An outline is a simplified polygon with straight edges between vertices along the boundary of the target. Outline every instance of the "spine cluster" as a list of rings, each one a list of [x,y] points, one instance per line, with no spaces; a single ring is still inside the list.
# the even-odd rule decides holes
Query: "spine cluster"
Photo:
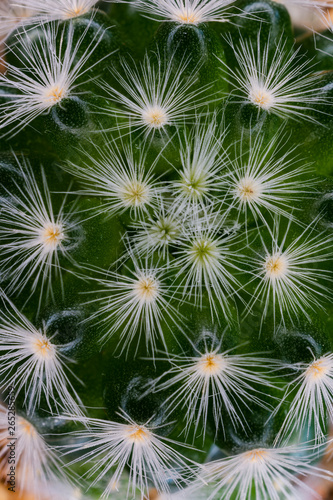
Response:
[[[291,2],[315,10],[323,31],[294,31],[286,7],[270,0],[138,0],[100,3],[95,0],[6,0],[0,7],[1,72],[0,83],[0,479],[6,488],[9,462],[8,434],[9,394],[15,393],[15,456],[10,487],[37,500],[87,498],[166,499],[289,500],[313,498],[312,480],[332,481],[332,473],[318,463],[330,448],[329,428],[333,420],[332,281],[333,243],[331,198],[333,145],[331,40],[333,29],[327,2]]]

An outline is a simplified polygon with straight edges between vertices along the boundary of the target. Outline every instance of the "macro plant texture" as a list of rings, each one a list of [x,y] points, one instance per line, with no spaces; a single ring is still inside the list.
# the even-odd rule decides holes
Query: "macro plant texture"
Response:
[[[0,355],[0,489],[12,498],[43,500],[105,499],[140,500],[297,500],[324,499],[315,486],[333,481],[333,473],[325,464],[332,454],[333,396],[333,19],[331,2],[251,0],[2,0],[0,4]],[[321,29],[294,20],[297,9],[311,10]]]

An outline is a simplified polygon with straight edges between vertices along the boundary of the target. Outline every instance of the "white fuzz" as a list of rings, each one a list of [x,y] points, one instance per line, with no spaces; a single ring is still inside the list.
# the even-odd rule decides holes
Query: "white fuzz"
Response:
[[[50,1],[38,0],[2,0],[0,7],[0,41],[6,39],[14,30],[20,26],[35,25],[52,21],[65,20],[79,16],[87,13],[97,4],[98,0],[54,0]]]
[[[226,132],[222,133],[217,130],[215,118],[207,123],[197,125],[192,132],[188,132],[184,131],[184,136],[181,140],[180,152],[179,150],[182,169],[176,169],[179,173],[179,178],[171,183],[171,189],[175,198],[173,204],[174,209],[186,213],[181,215],[184,217],[188,211],[192,213],[199,208],[211,205],[215,202],[223,184],[223,172],[226,167],[226,153],[223,149],[222,145]]]
[[[290,226],[290,220],[284,235],[280,238],[279,231],[280,222],[277,218],[274,223],[274,232],[271,236],[272,240],[269,247],[262,241],[264,249],[264,255],[258,254],[254,261],[253,277],[260,280],[254,292],[253,297],[249,305],[249,310],[257,300],[263,301],[264,307],[262,321],[266,317],[269,307],[273,307],[274,321],[277,310],[280,314],[282,323],[284,322],[286,314],[293,324],[295,319],[301,312],[310,322],[311,320],[308,310],[314,311],[318,308],[323,308],[323,299],[327,299],[330,295],[330,289],[318,280],[331,280],[331,274],[327,269],[318,268],[317,264],[328,261],[332,256],[332,250],[333,236],[324,234],[316,229],[317,219],[289,244],[286,244]]]
[[[270,360],[256,357],[248,354],[242,355],[230,354],[230,350],[221,353],[221,346],[210,348],[206,345],[205,351],[201,352],[197,350],[197,354],[192,357],[174,355],[170,357],[170,362],[174,366],[153,383],[154,390],[160,391],[175,386],[174,392],[165,402],[167,406],[166,411],[171,414],[179,405],[184,413],[186,423],[184,432],[187,437],[193,424],[195,436],[200,431],[204,440],[206,431],[208,411],[211,404],[217,431],[220,427],[225,433],[222,411],[223,407],[226,411],[234,428],[241,427],[246,431],[247,429],[246,418],[243,413],[244,408],[249,410],[248,402],[253,402],[262,407],[268,407],[260,398],[260,392],[252,386],[261,385],[266,387],[272,387],[268,375],[263,373],[263,368],[267,369],[273,364]]]
[[[181,278],[181,286],[183,290],[183,297],[193,297],[196,304],[202,305],[203,293],[207,292],[212,314],[218,317],[220,313],[216,306],[218,302],[225,316],[230,319],[231,312],[229,298],[233,295],[237,294],[237,290],[240,286],[239,282],[233,274],[239,270],[238,264],[243,257],[233,249],[233,245],[237,240],[232,231],[228,232],[223,226],[223,217],[220,222],[218,213],[211,218],[207,214],[201,221],[195,219],[193,225],[183,236],[179,241],[178,248],[175,254],[174,267],[179,270],[177,276]]]
[[[148,17],[158,21],[163,20],[172,21],[181,24],[190,24],[195,25],[208,22],[224,22],[231,17],[230,7],[235,3],[235,0],[134,0],[134,5]]]
[[[90,485],[93,486],[108,475],[108,484],[101,498],[107,498],[111,495],[122,476],[125,467],[129,467],[129,478],[126,498],[133,498],[138,489],[142,500],[146,498],[151,480],[155,488],[160,492],[170,493],[170,482],[174,482],[179,488],[184,487],[195,474],[195,466],[178,452],[173,449],[172,446],[181,444],[156,434],[158,428],[151,425],[149,421],[142,425],[135,422],[126,414],[122,412],[123,424],[105,420],[85,418],[79,420],[88,428],[71,434],[80,440],[77,445],[68,445],[73,450],[92,449],[70,463],[75,463],[81,461],[88,463],[95,460],[95,465],[91,466],[86,474],[88,478],[97,475]]]
[[[295,148],[284,153],[280,152],[286,143],[286,136],[279,131],[273,137],[268,144],[264,144],[264,134],[259,134],[250,144],[249,151],[244,152],[242,142],[240,148],[241,150],[235,160],[231,161],[228,174],[224,178],[224,186],[232,200],[232,204],[238,212],[238,221],[243,213],[246,229],[247,227],[248,212],[252,214],[253,218],[260,223],[269,224],[272,216],[278,214],[294,220],[293,209],[295,204],[306,194],[314,192],[315,179],[299,179],[298,177],[312,172],[308,164],[304,164],[298,157],[294,155]],[[271,216],[268,221],[266,212]]]
[[[212,462],[204,466],[203,480],[216,485],[212,493],[206,500],[231,500],[246,500],[251,499],[260,500],[302,500],[310,493],[315,494],[303,479],[307,476],[311,476],[328,479],[332,479],[332,473],[311,465],[317,456],[312,445],[295,445],[281,448],[255,448],[234,456]]]
[[[54,25],[40,26],[36,40],[31,42],[28,32],[24,30],[18,37],[19,43],[15,45],[15,54],[20,60],[23,67],[17,67],[3,60],[6,70],[5,74],[0,73],[0,86],[3,90],[2,95],[9,98],[7,102],[0,104],[0,129],[10,127],[10,134],[17,133],[39,116],[50,111],[52,107],[60,103],[66,98],[79,93],[78,87],[83,83],[75,83],[89,70],[94,67],[86,64],[92,52],[96,49],[103,34],[99,29],[83,51],[82,46],[89,25],[76,43],[73,39],[74,29],[71,23],[62,28],[60,35],[60,43],[56,42],[61,28]],[[80,51],[84,52],[78,57]]]
[[[171,305],[170,300],[173,294],[166,282],[166,274],[164,269],[149,263],[147,259],[139,260],[130,252],[131,259],[133,264],[133,269],[126,266],[126,274],[121,274],[109,271],[99,271],[101,278],[93,278],[101,287],[97,290],[91,292],[95,298],[86,303],[95,303],[99,306],[97,311],[88,319],[95,321],[108,329],[101,339],[102,344],[119,331],[119,344],[122,353],[136,338],[137,346],[142,335],[144,336],[147,348],[155,353],[157,339],[161,340],[165,349],[167,349],[164,338],[164,331],[169,321],[178,325],[180,330],[181,317],[176,308]]]
[[[142,130],[146,136],[153,134],[158,130],[165,131],[167,126],[176,126],[184,123],[184,119],[193,118],[195,109],[199,106],[207,104],[207,98],[202,95],[208,87],[203,87],[199,90],[193,88],[197,80],[197,71],[192,73],[184,80],[183,75],[188,64],[188,60],[179,63],[176,69],[173,59],[165,57],[163,62],[160,54],[154,54],[150,57],[147,52],[143,62],[138,68],[134,61],[128,62],[123,59],[121,63],[123,72],[112,71],[112,73],[124,90],[124,94],[105,82],[101,82],[101,86],[109,95],[110,101],[116,105],[110,110],[105,110],[106,113],[111,113],[122,120],[117,127],[127,128],[130,123],[134,129]]]
[[[119,147],[116,141],[111,142],[105,137],[103,148],[94,145],[94,154],[82,150],[82,156],[88,160],[76,164],[69,162],[65,168],[77,177],[81,182],[84,188],[79,194],[94,196],[102,199],[102,203],[94,209],[98,213],[110,216],[122,213],[128,210],[133,214],[135,219],[142,218],[149,208],[156,206],[163,191],[161,184],[157,183],[152,173],[159,159],[159,155],[147,169],[147,152],[142,144],[139,153],[133,149],[134,144],[130,141],[123,143]]]
[[[161,493],[156,496],[152,497],[155,500],[187,500],[190,498],[193,500],[204,500],[204,496],[203,498],[200,494],[200,497],[197,491],[194,493],[196,493],[194,497],[194,495],[193,488],[189,487],[188,488],[184,488],[184,490],[178,491],[174,493]],[[154,494],[156,490],[153,490],[153,494]],[[188,496],[191,495],[190,497]]]
[[[46,442],[43,437],[29,421],[16,413],[14,439],[15,437],[15,465],[17,469],[17,476],[19,491],[31,493],[35,499],[45,498],[42,492],[49,493],[48,485],[50,481],[54,481],[58,479],[56,473],[60,476],[63,483],[65,482],[65,476],[62,472],[62,464],[60,459]],[[7,446],[14,437],[9,435],[8,426],[8,419],[14,415],[7,413],[7,408],[0,404],[0,464],[3,471],[9,471],[8,458],[9,449]]]
[[[30,6],[20,7],[15,0],[2,0],[0,7],[0,42],[5,41],[8,36],[19,26],[22,24],[30,22],[31,17],[35,15],[36,13]]]
[[[292,402],[276,440],[286,439],[295,432],[300,433],[307,429],[309,435],[314,428],[315,442],[325,442],[327,435],[327,430],[328,420],[333,423],[333,353],[328,353],[320,357],[316,358],[310,363],[300,363],[291,366],[287,365],[286,368],[293,368],[299,371],[297,378],[288,384],[286,394],[284,399],[292,397]]]
[[[97,4],[99,0],[54,0],[50,1],[38,0],[12,0],[12,3],[18,7],[24,9],[32,9],[35,13],[31,21],[32,23],[65,20],[77,17],[86,14]]]
[[[302,59],[294,48],[289,53],[286,48],[287,40],[281,37],[274,52],[272,59],[269,51],[270,41],[262,48],[259,31],[257,43],[257,49],[249,42],[240,37],[236,46],[230,38],[229,43],[234,52],[239,68],[233,70],[221,61],[223,71],[227,73],[226,77],[234,88],[232,94],[244,103],[251,103],[259,109],[275,114],[283,118],[303,119],[314,120],[308,112],[316,103],[325,102],[325,98],[321,96],[321,92],[318,75],[314,74],[312,64],[306,59]]]
[[[66,485],[63,481],[57,480],[59,481],[52,481],[47,484],[45,489],[41,491],[42,497],[43,500],[65,500],[63,499],[70,500],[93,500],[93,498],[89,496],[89,497],[84,494],[80,488],[71,486],[72,485]]]
[[[62,206],[56,216],[53,211],[52,203],[44,172],[42,170],[43,189],[39,189],[31,167],[27,161],[23,159],[22,166],[18,163],[22,180],[22,187],[17,184],[16,189],[17,193],[7,193],[7,197],[2,199],[2,205],[0,213],[0,236],[1,240],[0,249],[2,256],[1,269],[5,278],[9,278],[10,282],[7,289],[10,293],[20,291],[31,281],[31,289],[32,293],[38,289],[41,298],[45,289],[47,294],[52,293],[52,282],[55,277],[62,281],[59,255],[63,255],[66,259],[70,259],[69,250],[74,244],[72,232],[75,228],[75,224],[71,219],[71,214],[65,214]]]
[[[35,328],[15,307],[7,298],[3,297],[2,303],[4,310],[0,312],[1,325],[0,330],[0,350],[1,356],[0,375],[4,386],[14,385],[17,396],[23,390],[25,398],[24,402],[29,414],[33,413],[36,407],[40,405],[44,397],[50,410],[55,406],[60,410],[64,409],[78,415],[82,415],[81,407],[82,403],[75,391],[65,371],[76,377],[67,366],[70,361],[61,351],[64,346],[54,344],[48,335],[45,326],[41,329]]]

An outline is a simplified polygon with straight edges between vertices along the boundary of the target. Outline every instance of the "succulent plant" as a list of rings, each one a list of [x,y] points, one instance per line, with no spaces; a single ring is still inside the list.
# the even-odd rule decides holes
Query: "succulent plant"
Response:
[[[0,6],[1,67],[0,94],[0,472],[5,489],[36,500],[81,498],[158,499],[285,500],[315,498],[311,480],[333,480],[332,474],[319,463],[331,445],[330,425],[333,421],[332,273],[333,269],[333,24],[325,8],[330,2],[318,2],[317,14],[324,28],[319,32],[293,27],[286,5],[269,0],[135,0],[107,2],[92,0],[4,0]],[[314,9],[314,2],[289,2]]]

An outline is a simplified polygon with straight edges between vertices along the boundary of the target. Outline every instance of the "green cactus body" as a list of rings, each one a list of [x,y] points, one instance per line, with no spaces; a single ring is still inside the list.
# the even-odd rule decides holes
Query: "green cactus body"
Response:
[[[319,12],[325,27],[322,32],[295,32],[286,7],[269,0],[138,0],[102,3],[94,0],[6,0],[0,4],[1,63],[0,88],[0,486],[23,499],[52,500],[81,498],[158,499],[292,500],[310,498],[313,478],[332,480],[332,474],[318,464],[330,445],[329,428],[333,418],[332,288],[333,225],[332,24],[324,10]],[[312,2],[294,1],[295,5],[311,7]]]

